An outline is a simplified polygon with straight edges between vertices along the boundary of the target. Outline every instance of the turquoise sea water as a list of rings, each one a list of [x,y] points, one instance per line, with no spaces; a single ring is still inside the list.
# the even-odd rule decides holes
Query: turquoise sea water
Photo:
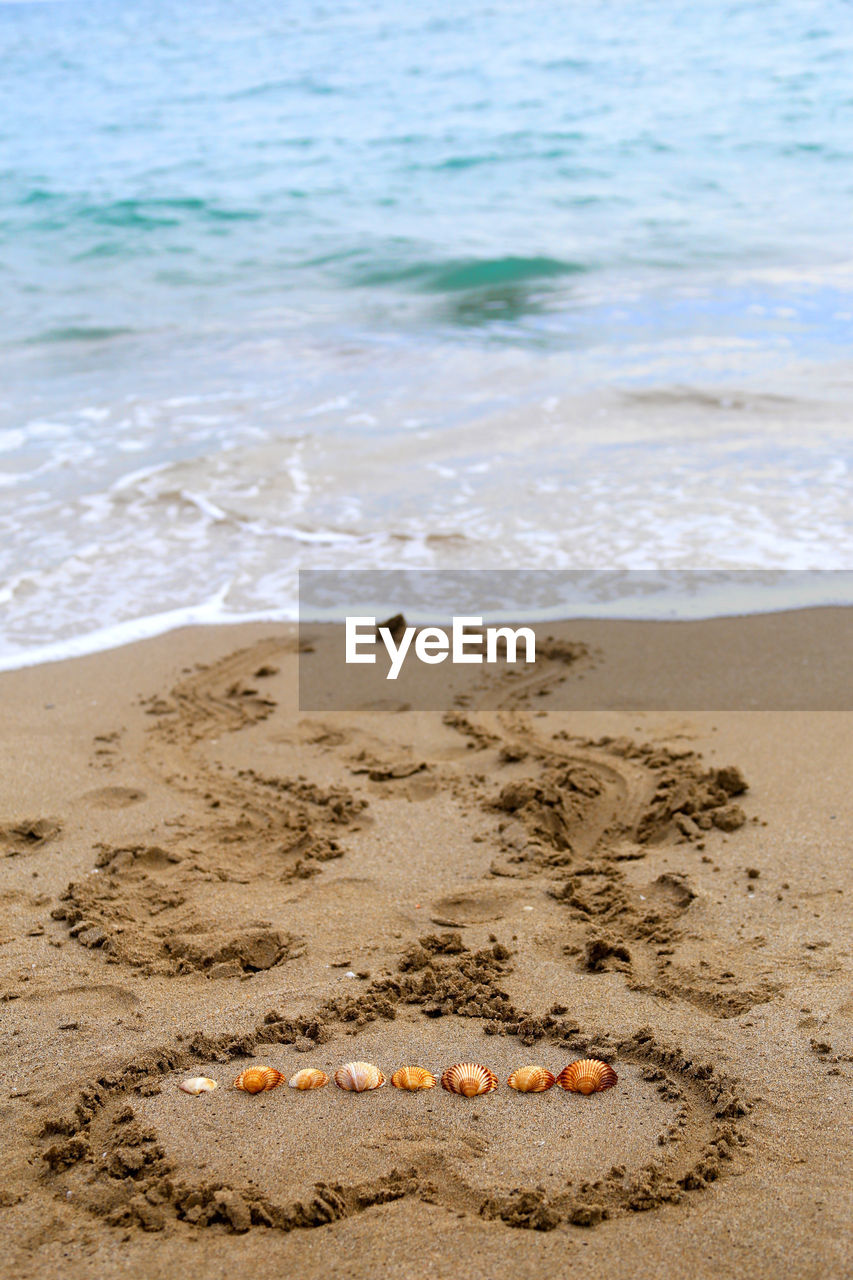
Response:
[[[564,3],[265,0],[61,0],[0,4],[0,492],[0,590],[7,652],[215,598],[232,614],[288,609],[300,564],[508,566],[833,568],[849,566],[848,416],[853,296],[853,11],[845,0],[686,4],[673,0]]]

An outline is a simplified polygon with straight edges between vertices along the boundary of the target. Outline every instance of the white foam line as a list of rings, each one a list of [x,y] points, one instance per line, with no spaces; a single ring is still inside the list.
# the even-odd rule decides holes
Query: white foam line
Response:
[[[293,526],[276,525],[266,526],[256,520],[243,520],[238,522],[243,530],[265,537],[275,537],[307,544],[315,544],[327,546],[343,546],[353,542],[363,544],[372,541],[374,535],[368,534],[361,535],[321,530],[313,531],[301,530]]]
[[[180,496],[199,509],[202,513],[215,522],[230,521],[231,517],[222,509],[208,499],[203,495],[187,489],[181,489]]]
[[[174,464],[170,461],[169,461],[137,469],[127,473],[115,480],[111,486],[111,491],[121,491],[155,475],[168,471]]]
[[[624,596],[605,602],[593,602],[588,599],[564,600],[556,605],[538,608],[526,603],[493,609],[485,607],[474,610],[487,623],[552,623],[591,620],[636,621],[702,621],[724,617],[741,617],[819,607],[853,607],[853,575],[849,575],[847,583],[831,589],[819,581],[799,582],[796,587],[788,584],[735,584],[701,590],[692,599],[683,592],[661,591],[653,597]],[[454,611],[438,605],[433,608],[403,602],[407,622],[417,626],[451,624]],[[394,598],[377,598],[373,603],[359,598],[357,605],[359,614],[381,618],[399,611],[401,604],[399,595]],[[304,601],[300,620],[316,622],[343,622],[341,607],[305,606]],[[473,611],[465,604],[465,615]]]
[[[0,655],[0,672],[14,670],[77,657],[87,656],[160,635],[187,626],[218,625],[231,625],[256,621],[275,622],[292,620],[296,610],[263,611],[235,614],[223,609],[223,603],[231,586],[230,581],[206,601],[199,604],[125,621],[87,633],[31,649]]]

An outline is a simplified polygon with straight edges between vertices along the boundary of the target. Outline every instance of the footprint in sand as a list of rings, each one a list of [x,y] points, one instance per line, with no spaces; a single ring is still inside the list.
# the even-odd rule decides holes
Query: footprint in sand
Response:
[[[518,891],[500,891],[490,887],[468,889],[448,894],[434,901],[430,911],[430,921],[439,926],[461,928],[472,924],[496,921],[517,909]]]
[[[80,798],[104,809],[118,809],[125,808],[138,803],[146,799],[146,793],[142,790],[137,788],[120,786],[111,786],[92,790],[83,794]]]
[[[41,1014],[77,1016],[84,1015],[103,1020],[138,1006],[141,1002],[140,997],[128,988],[117,984],[102,983],[77,985],[49,992],[25,994],[19,998],[20,1005],[28,1007],[27,1018]]]
[[[0,849],[6,849],[8,856],[40,849],[51,840],[55,839],[62,831],[61,823],[48,818],[28,818],[14,820],[0,823]]]

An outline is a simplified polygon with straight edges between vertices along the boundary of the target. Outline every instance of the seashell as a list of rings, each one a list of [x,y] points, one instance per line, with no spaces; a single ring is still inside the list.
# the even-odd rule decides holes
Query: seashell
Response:
[[[178,1086],[182,1091],[194,1095],[212,1091],[218,1087],[218,1083],[212,1079],[204,1077],[193,1077],[181,1081]]]
[[[430,1089],[436,1086],[436,1077],[430,1072],[420,1066],[407,1066],[399,1069],[392,1075],[391,1080],[392,1085],[400,1090],[414,1091]]]
[[[538,1065],[528,1065],[518,1069],[511,1074],[507,1082],[511,1088],[523,1093],[536,1093],[545,1091],[551,1088],[555,1082],[555,1075]]]
[[[285,1078],[284,1073],[269,1067],[261,1066],[245,1069],[233,1082],[233,1088],[253,1094],[272,1089],[281,1083]]]
[[[321,1070],[314,1068],[304,1068],[289,1079],[289,1086],[302,1091],[315,1089],[324,1087],[329,1081],[329,1076]]]
[[[489,1068],[475,1063],[458,1063],[446,1069],[441,1077],[441,1085],[445,1090],[468,1097],[476,1096],[490,1092],[498,1088],[498,1078]]]
[[[557,1077],[556,1083],[565,1090],[581,1093],[585,1095],[610,1088],[617,1083],[618,1076],[611,1066],[599,1060],[589,1059],[575,1061],[564,1068]]]
[[[351,1062],[339,1068],[334,1075],[335,1083],[344,1090],[359,1092],[376,1089],[383,1086],[385,1082],[385,1076],[374,1065],[364,1062]]]

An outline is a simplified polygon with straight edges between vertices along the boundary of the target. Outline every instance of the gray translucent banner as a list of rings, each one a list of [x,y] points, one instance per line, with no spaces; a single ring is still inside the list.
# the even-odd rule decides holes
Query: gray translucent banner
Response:
[[[300,573],[299,699],[301,711],[370,710],[471,710],[518,706],[548,710],[850,710],[853,704],[853,572],[779,571],[416,571],[309,570]]]

